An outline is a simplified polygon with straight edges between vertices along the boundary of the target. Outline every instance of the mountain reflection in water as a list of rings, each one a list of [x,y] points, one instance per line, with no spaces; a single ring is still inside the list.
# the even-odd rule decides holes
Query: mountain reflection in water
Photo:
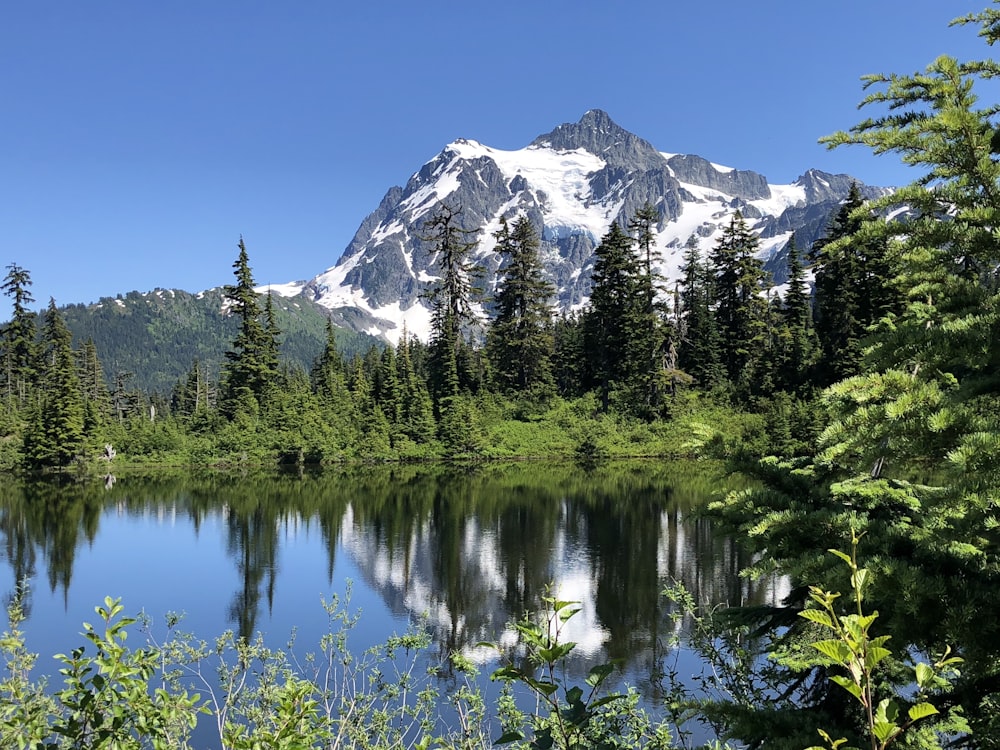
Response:
[[[477,660],[494,656],[475,644],[514,639],[509,623],[538,606],[551,583],[560,598],[578,601],[581,609],[566,633],[586,662],[619,658],[639,672],[655,670],[665,637],[675,628],[662,588],[680,580],[701,604],[770,602],[781,596],[781,585],[748,582],[737,574],[749,561],[734,540],[715,534],[710,521],[694,513],[722,485],[704,464],[633,462],[609,464],[587,471],[574,464],[526,463],[468,467],[403,465],[334,469],[305,474],[162,476],[119,475],[116,483],[10,483],[0,490],[0,522],[5,564],[0,567],[0,585],[10,593],[18,580],[30,579],[28,645],[46,655],[70,648],[81,625],[105,595],[122,596],[128,612],[187,611],[189,629],[207,639],[230,627],[246,636],[262,629],[282,639],[296,626],[301,640],[314,643],[325,623],[318,603],[323,592],[342,592],[351,577],[355,599],[365,610],[361,621],[371,638],[422,617],[442,655],[457,649]]]

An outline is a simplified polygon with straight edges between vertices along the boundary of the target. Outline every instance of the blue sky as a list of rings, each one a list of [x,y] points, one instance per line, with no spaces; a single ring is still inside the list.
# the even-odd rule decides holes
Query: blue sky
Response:
[[[790,182],[810,167],[851,174],[871,184],[899,184],[910,179],[894,157],[873,157],[859,147],[826,152],[816,138],[857,123],[863,73],[920,71],[940,53],[970,60],[989,56],[974,27],[948,28],[951,18],[984,8],[987,0],[841,0],[835,3],[795,0],[669,2],[665,0],[511,0],[506,3],[393,0],[344,4],[329,0],[169,2],[39,0],[3,4],[0,20],[0,267],[15,262],[31,271],[37,304],[86,302],[123,292],[164,287],[195,291],[231,282],[238,238],[243,234],[259,284],[310,278],[333,265],[363,219],[392,185],[401,184],[452,140],[464,136],[500,149],[519,149],[539,135],[596,107],[664,151],[698,154],[713,161],[765,174],[771,182]]]

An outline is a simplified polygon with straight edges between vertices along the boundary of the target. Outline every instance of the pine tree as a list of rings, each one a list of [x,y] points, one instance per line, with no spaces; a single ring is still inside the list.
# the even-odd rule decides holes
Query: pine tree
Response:
[[[75,365],[70,333],[54,302],[51,298],[44,316],[42,331],[41,397],[25,434],[24,454],[26,465],[33,469],[66,467],[80,454],[84,443],[84,401]]]
[[[892,274],[888,238],[884,236],[863,236],[860,231],[871,210],[866,207],[857,184],[852,184],[847,198],[832,220],[824,236],[813,245],[813,254],[816,266],[815,327],[822,355],[819,371],[821,384],[827,385],[860,372],[864,340],[871,327],[887,314],[900,311],[902,299],[892,283]]]
[[[34,300],[29,289],[32,284],[29,271],[13,263],[7,266],[7,274],[1,287],[4,294],[13,299],[12,318],[2,329],[3,374],[5,394],[9,397],[14,397],[22,405],[27,398],[28,388],[35,378],[37,325],[36,316],[28,307]]]
[[[686,243],[677,296],[680,310],[677,336],[679,340],[678,362],[681,369],[692,377],[703,389],[710,390],[722,384],[726,379],[722,364],[722,345],[712,305],[714,294],[714,278],[706,263],[701,258],[697,240],[693,235]]]
[[[760,368],[763,363],[761,355],[766,345],[766,302],[761,294],[765,276],[761,261],[755,257],[759,244],[758,239],[749,228],[740,211],[736,211],[710,255],[714,272],[713,295],[714,316],[717,324],[721,342],[721,358],[727,377],[736,387],[738,394],[745,397],[761,392]]]
[[[236,284],[224,287],[224,299],[229,302],[231,311],[239,319],[239,330],[230,351],[225,352],[227,363],[224,376],[221,407],[229,418],[242,411],[256,412],[267,391],[278,380],[276,327],[272,307],[268,319],[263,321],[248,255],[242,236],[238,244],[239,254],[233,265]]]
[[[553,387],[551,358],[553,346],[551,325],[552,311],[550,300],[554,294],[554,286],[545,278],[544,268],[538,254],[540,240],[527,217],[520,217],[510,229],[505,218],[501,218],[501,228],[495,235],[497,240],[496,251],[502,258],[495,301],[495,316],[487,338],[487,345],[493,373],[502,389],[509,392],[527,393],[533,391],[550,392]]]
[[[476,323],[472,307],[473,296],[478,291],[473,282],[479,270],[469,257],[476,244],[464,238],[476,231],[462,228],[459,223],[459,211],[442,203],[433,216],[424,223],[423,227],[429,234],[421,239],[432,244],[430,252],[434,257],[434,265],[440,273],[440,278],[427,293],[432,312],[430,371],[431,391],[437,405],[443,400],[458,395],[463,386],[470,389],[473,375],[469,372],[465,331]]]
[[[589,361],[590,382],[599,389],[603,409],[608,410],[612,391],[627,383],[630,372],[629,365],[635,362],[635,329],[629,324],[635,314],[643,308],[644,302],[638,282],[639,266],[634,251],[632,238],[615,221],[594,252],[595,260],[591,276],[592,288],[589,308],[585,314],[584,335]]]

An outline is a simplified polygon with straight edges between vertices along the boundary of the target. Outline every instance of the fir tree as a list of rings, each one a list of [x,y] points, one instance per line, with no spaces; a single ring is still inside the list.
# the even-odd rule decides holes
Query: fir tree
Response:
[[[776,383],[780,389],[791,392],[803,393],[808,389],[815,362],[818,345],[812,323],[811,299],[805,279],[805,270],[793,235],[787,249],[788,282],[780,315],[780,343],[773,359],[780,364],[780,370],[777,374]]]
[[[679,320],[677,333],[679,341],[678,362],[681,369],[692,377],[703,389],[711,390],[726,380],[722,364],[722,346],[712,304],[714,296],[714,278],[705,262],[701,258],[697,240],[693,235],[686,243],[678,290]]]
[[[434,422],[432,402],[424,379],[420,378],[413,363],[413,352],[417,344],[404,330],[398,348],[396,359],[398,372],[397,377],[400,387],[401,423],[404,434],[415,443],[426,443],[433,439],[436,427]]]
[[[643,308],[644,302],[638,283],[639,269],[633,246],[633,240],[616,221],[612,225],[594,252],[595,260],[591,277],[592,285],[590,304],[585,316],[584,335],[589,361],[590,380],[599,390],[604,411],[609,408],[612,390],[625,384],[630,373],[629,366],[635,362],[634,328],[629,324],[635,314]]]
[[[84,443],[84,401],[75,365],[70,333],[54,301],[51,299],[44,315],[42,331],[41,398],[25,434],[24,456],[27,467],[35,469],[67,466],[80,454]]]
[[[84,398],[86,415],[85,422],[85,432],[90,434],[99,426],[103,424],[110,418],[112,410],[111,400],[102,366],[93,339],[88,339],[84,344],[77,357],[78,376]]]
[[[583,317],[578,314],[563,314],[553,321],[553,372],[557,392],[561,397],[570,398],[582,395],[586,389],[585,385],[587,376],[586,365],[587,358],[583,322]]]
[[[114,375],[112,388],[110,395],[114,414],[118,422],[122,423],[130,418],[138,416],[142,413],[142,408],[144,399],[142,393],[135,383],[135,373],[125,370],[117,370]]]
[[[278,380],[277,376],[280,371],[279,343],[282,332],[277,323],[273,300],[273,295],[270,290],[266,293],[263,317],[264,335],[262,339],[261,357],[264,370],[269,373],[266,385],[270,387],[276,387]]]
[[[335,448],[341,453],[347,450],[355,440],[357,434],[359,419],[358,412],[354,397],[347,385],[346,370],[343,358],[337,347],[336,334],[332,321],[328,318],[326,322],[326,339],[324,348],[311,369],[311,383],[315,394],[322,408],[325,421],[332,429],[338,440]]]
[[[335,386],[335,382],[342,386],[344,382],[344,364],[342,356],[338,349],[336,339],[336,332],[331,320],[327,318],[325,326],[325,341],[323,350],[315,362],[311,371],[311,380],[314,391],[321,395],[328,395],[340,390]]]
[[[761,357],[766,345],[766,303],[761,294],[765,276],[761,261],[755,257],[759,244],[758,239],[749,228],[740,211],[736,211],[710,255],[714,272],[713,295],[714,316],[717,323],[721,344],[721,357],[727,378],[736,386],[738,394],[745,397],[761,392],[760,374]]]
[[[658,260],[655,244],[655,235],[660,216],[658,209],[648,202],[636,212],[629,222],[629,229],[633,234],[640,265],[636,281],[636,293],[639,297],[638,304],[633,307],[628,318],[630,347],[629,355],[633,361],[626,366],[630,373],[629,383],[633,402],[637,407],[640,403],[647,416],[653,416],[658,408],[662,397],[661,389],[667,338],[662,307],[658,302],[658,294],[662,289],[662,279],[654,269],[654,261]]]
[[[473,295],[478,291],[473,282],[479,270],[469,257],[476,244],[464,239],[475,231],[462,228],[459,223],[459,211],[443,203],[423,227],[429,234],[423,239],[431,244],[431,252],[440,277],[427,294],[432,312],[430,371],[431,391],[438,405],[444,399],[456,396],[463,386],[471,387],[472,376],[469,371],[465,331],[476,323],[472,308]]]
[[[893,284],[888,237],[863,235],[861,229],[871,211],[866,207],[857,184],[852,184],[848,197],[832,220],[824,236],[812,247],[816,267],[815,282],[815,326],[822,358],[819,370],[820,384],[827,385],[860,372],[864,339],[871,327],[887,314],[901,311],[901,299]]]
[[[15,397],[19,403],[25,403],[29,386],[34,381],[36,362],[36,338],[37,332],[36,315],[27,307],[34,301],[29,288],[32,284],[29,271],[13,263],[7,266],[7,274],[0,289],[13,300],[12,317],[2,330],[3,372],[5,393],[9,397]]]
[[[403,418],[402,401],[402,391],[399,379],[399,374],[394,346],[387,346],[382,350],[377,375],[375,393],[375,399],[385,415],[389,423],[394,430],[399,428]]]
[[[865,599],[896,653],[941,654],[947,646],[965,657],[959,678],[936,699],[944,723],[955,706],[969,722],[975,746],[994,747],[1000,740],[1000,624],[995,616],[1000,564],[996,535],[1000,472],[1000,420],[996,406],[1000,387],[1000,339],[995,332],[1000,313],[999,254],[995,228],[1000,225],[1000,162],[996,158],[998,105],[978,105],[975,84],[1000,78],[1000,65],[990,60],[962,63],[941,55],[922,74],[866,76],[869,93],[863,102],[880,113],[824,140],[831,146],[861,144],[881,154],[895,153],[919,172],[914,183],[847,212],[841,219],[857,222],[856,228],[830,240],[822,249],[825,274],[836,260],[857,257],[857,248],[886,248],[895,287],[907,294],[900,310],[888,310],[868,332],[857,374],[833,385],[823,397],[832,419],[822,434],[821,451],[810,461],[760,463],[755,470],[765,489],[730,497],[721,507],[736,530],[766,554],[768,571],[790,575],[793,594],[785,605],[803,607],[805,582],[829,591],[844,590],[844,581],[821,550],[847,547],[853,533],[863,531],[857,553],[868,569]],[[807,677],[812,687],[802,702],[831,729],[831,702],[816,702],[838,690],[821,667]],[[992,45],[1000,38],[1000,10],[990,9],[960,22],[982,24],[981,35]],[[791,630],[771,619],[771,632],[794,640],[801,628]],[[796,669],[788,684],[803,683],[801,671]],[[841,714],[842,726],[850,728],[852,716]],[[883,678],[892,679],[894,668],[887,665]],[[961,734],[951,734],[959,744],[969,739]],[[787,717],[787,704],[774,709]],[[941,730],[955,732],[954,722]]]
[[[553,387],[551,358],[553,345],[551,325],[552,311],[550,300],[554,294],[554,286],[545,278],[544,269],[538,254],[540,240],[527,217],[520,217],[510,229],[505,218],[501,218],[501,228],[495,235],[497,240],[496,251],[502,259],[498,275],[498,287],[495,297],[495,316],[487,338],[487,346],[494,375],[503,390],[511,392],[550,391]]]
[[[230,417],[242,410],[256,411],[268,388],[272,386],[278,378],[276,329],[272,308],[267,319],[263,321],[248,256],[242,236],[238,244],[239,254],[233,265],[236,284],[224,287],[224,298],[229,302],[231,311],[239,319],[239,330],[230,351],[225,352],[227,362],[223,384],[222,409]]]
[[[186,376],[174,388],[171,400],[171,409],[176,415],[191,416],[200,411],[210,409],[214,407],[213,390],[209,378],[207,368],[196,358]]]

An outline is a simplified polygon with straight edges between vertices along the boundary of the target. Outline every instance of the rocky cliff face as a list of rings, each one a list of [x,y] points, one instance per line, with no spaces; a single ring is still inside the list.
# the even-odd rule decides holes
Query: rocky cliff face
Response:
[[[777,283],[783,282],[782,253],[794,231],[799,248],[807,248],[823,231],[829,217],[847,193],[853,178],[808,170],[792,185],[771,185],[762,174],[716,165],[699,156],[665,153],[614,123],[606,113],[592,109],[576,123],[562,124],[518,151],[501,151],[463,138],[452,143],[414,174],[404,187],[391,187],[377,208],[363,222],[336,265],[305,284],[287,288],[336,311],[356,329],[397,341],[405,327],[422,338],[429,332],[429,314],[420,295],[435,279],[431,243],[424,239],[423,224],[442,202],[461,210],[460,224],[475,233],[477,261],[487,269],[486,286],[491,286],[498,263],[494,235],[502,217],[528,216],[542,239],[542,257],[557,291],[557,307],[564,311],[581,308],[588,300],[594,249],[613,221],[625,222],[647,202],[660,210],[656,244],[661,258],[659,271],[669,279],[678,277],[684,243],[694,235],[703,251],[710,248],[735,211],[740,210],[761,238],[761,256],[771,266]],[[877,188],[863,188],[870,196],[884,191]]]

